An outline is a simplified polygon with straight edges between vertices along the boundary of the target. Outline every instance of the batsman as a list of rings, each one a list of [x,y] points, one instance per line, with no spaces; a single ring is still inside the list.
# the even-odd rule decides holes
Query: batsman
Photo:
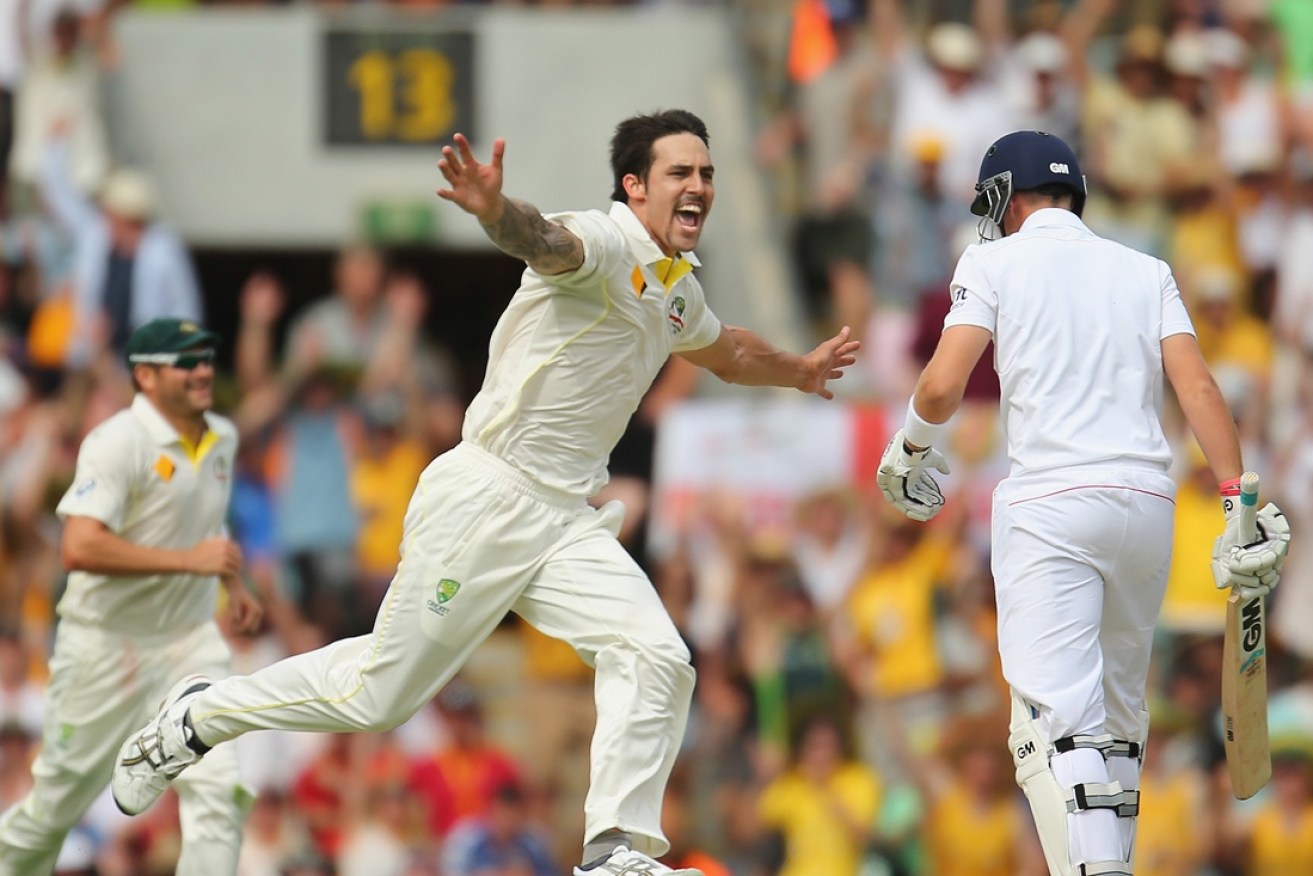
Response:
[[[991,144],[982,161],[972,212],[980,218],[981,243],[965,249],[951,282],[952,306],[935,353],[919,377],[904,423],[886,449],[876,478],[885,497],[912,520],[930,520],[945,501],[929,470],[950,471],[940,446],[948,421],[960,403],[968,376],[991,340],[1001,388],[1001,411],[1011,469],[993,495],[991,546],[1002,667],[1012,698],[1009,742],[1019,784],[1028,798],[1049,870],[1055,876],[1127,876],[1132,873],[1140,768],[1150,725],[1144,698],[1152,636],[1165,590],[1172,543],[1175,485],[1168,472],[1173,457],[1160,420],[1165,376],[1217,479],[1227,522],[1211,557],[1216,585],[1249,597],[1266,594],[1278,580],[1291,535],[1284,515],[1271,503],[1257,512],[1254,539],[1242,539],[1240,489],[1243,461],[1233,418],[1199,351],[1193,328],[1167,263],[1095,235],[1080,219],[1087,189],[1076,155],[1059,137],[1020,130]]]

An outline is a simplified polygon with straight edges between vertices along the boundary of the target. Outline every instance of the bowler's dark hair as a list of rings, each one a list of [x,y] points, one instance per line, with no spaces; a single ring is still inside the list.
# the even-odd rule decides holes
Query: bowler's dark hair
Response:
[[[618,125],[611,142],[611,163],[614,180],[613,201],[627,202],[628,198],[623,185],[624,177],[632,173],[645,181],[654,160],[653,144],[662,137],[683,133],[693,133],[709,146],[709,134],[703,121],[691,112],[676,109],[628,118]]]

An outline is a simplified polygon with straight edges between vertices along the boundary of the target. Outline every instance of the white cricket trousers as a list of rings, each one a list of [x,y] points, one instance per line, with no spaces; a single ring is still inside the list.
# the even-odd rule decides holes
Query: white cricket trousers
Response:
[[[1153,633],[1165,591],[1172,547],[1175,483],[1158,469],[1090,467],[1010,477],[996,488],[993,501],[991,565],[995,581],[999,645],[1004,677],[1015,692],[1038,708],[1051,741],[1074,734],[1107,732],[1120,739],[1137,739],[1142,716]]]
[[[212,745],[261,729],[332,732],[385,731],[407,720],[445,685],[510,610],[542,632],[569,643],[595,671],[596,728],[592,745],[590,786],[585,805],[586,841],[613,827],[632,832],[637,849],[651,855],[665,854],[669,847],[660,827],[661,800],[684,733],[695,678],[688,651],[649,580],[616,539],[624,508],[615,502],[595,511],[582,497],[547,488],[480,448],[464,443],[433,461],[422,475],[406,513],[401,560],[370,633],[285,659],[253,674],[225,679],[202,692],[190,710],[198,737]]]
[[[111,632],[65,620],[59,624],[52,660],[43,743],[33,765],[34,789],[0,817],[0,873],[4,876],[49,876],[66,835],[108,783],[122,740],[154,717],[170,686],[182,676],[197,673],[218,677],[230,672],[230,653],[216,625],[211,621],[183,632],[145,636]],[[177,871],[178,876],[232,876],[236,870],[249,793],[240,784],[236,752],[230,747],[181,776],[175,786],[179,799],[183,843]]]
[[[1136,819],[1102,807],[1064,813],[1060,795],[1076,785],[1118,783],[1126,792],[1139,790],[1139,759],[1123,755],[1107,757],[1092,748],[1054,754],[1051,744],[1068,736],[1110,734],[1116,739],[1146,744],[1148,727],[1145,692],[1154,627],[1161,607],[1171,557],[1175,484],[1161,469],[1086,467],[1007,478],[994,492],[992,525],[992,556],[1002,671],[1014,693],[1011,733],[1014,740],[1029,727],[1051,746],[1047,763],[1052,779],[1023,778],[1026,763],[1018,758],[1018,779],[1029,798],[1051,873],[1073,873],[1079,863],[1133,860]]]

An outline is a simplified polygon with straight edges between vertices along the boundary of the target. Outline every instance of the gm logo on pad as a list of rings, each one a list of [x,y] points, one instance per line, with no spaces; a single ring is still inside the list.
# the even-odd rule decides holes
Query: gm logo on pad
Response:
[[[1049,166],[1050,171],[1054,173],[1061,173],[1065,174],[1070,172],[1068,164],[1059,162],[1052,162]]]

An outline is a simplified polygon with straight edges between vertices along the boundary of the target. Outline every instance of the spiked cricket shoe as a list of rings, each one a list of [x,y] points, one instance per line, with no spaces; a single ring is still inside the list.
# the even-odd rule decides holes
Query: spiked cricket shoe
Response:
[[[149,808],[184,769],[200,760],[202,754],[187,743],[194,738],[188,713],[191,703],[200,692],[210,686],[209,679],[198,674],[183,679],[171,688],[162,705],[159,714],[146,726],[130,735],[121,747],[111,780],[112,795],[119,809],[129,815],[137,815]]]

